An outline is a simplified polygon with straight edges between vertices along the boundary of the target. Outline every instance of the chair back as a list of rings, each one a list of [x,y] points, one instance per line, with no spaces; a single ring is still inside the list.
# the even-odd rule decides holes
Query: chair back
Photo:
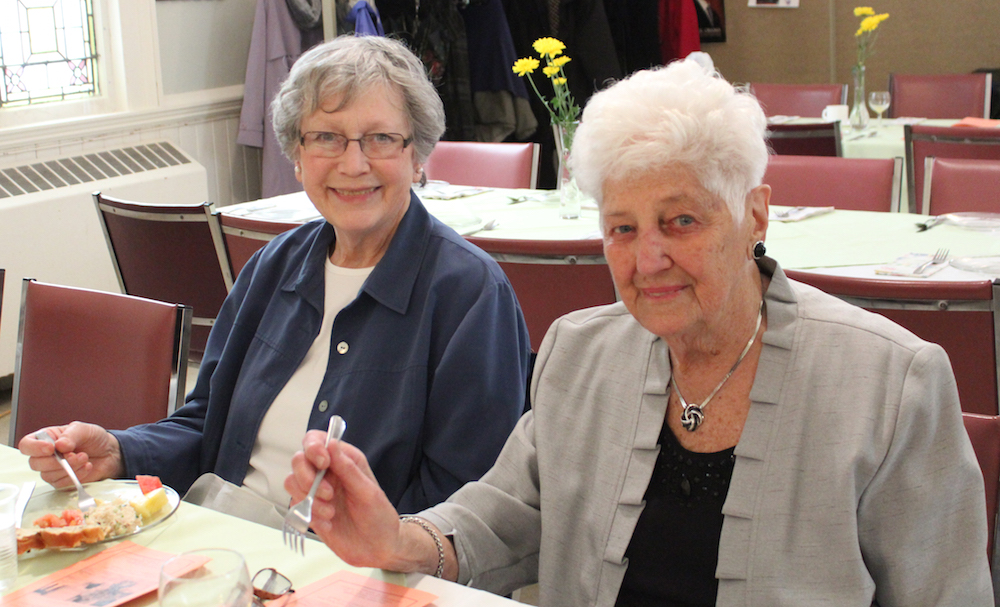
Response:
[[[860,159],[824,156],[770,155],[763,182],[772,187],[771,204],[787,206],[832,207],[840,209],[872,211],[893,211],[899,208],[902,174],[902,158],[888,159]]]
[[[992,88],[992,73],[918,75],[889,73],[889,88],[891,103],[888,113],[888,117],[918,117],[932,119],[959,119],[967,117],[989,118]]]
[[[840,121],[835,122],[808,124],[779,124],[769,125],[767,135],[769,145],[775,154],[788,155],[833,156],[842,156],[840,129]]]
[[[963,413],[963,421],[973,447],[984,478],[986,498],[988,529],[988,543],[987,554],[992,567],[994,551],[999,498],[1000,494],[1000,416]]]
[[[848,88],[847,84],[792,84],[750,83],[750,90],[760,103],[767,116],[795,116],[819,118],[827,105],[846,105]]]
[[[468,241],[478,246],[498,261],[511,283],[525,317],[533,351],[537,351],[548,328],[555,319],[577,309],[613,303],[617,300],[616,292],[603,252],[603,242],[597,239],[558,241],[512,240],[467,237]]]
[[[439,141],[423,167],[428,179],[440,180],[457,185],[503,188],[536,188],[540,146],[536,143],[500,143],[457,141]]]
[[[923,202],[925,177],[926,157],[947,158],[984,159],[1000,160],[1000,129],[987,127],[945,127],[921,125],[904,125],[904,132],[909,211],[913,213],[918,213],[918,201]]]
[[[958,212],[1000,212],[1000,160],[938,158],[926,157],[925,164],[922,209],[923,214],[940,215]]]
[[[219,221],[211,203],[163,205],[129,201],[108,197],[98,192],[93,195],[120,287],[125,294],[157,300],[183,303],[193,308],[193,327],[190,351],[196,359],[204,352],[209,332],[233,282],[229,264],[219,263],[227,255]]]
[[[97,423],[107,428],[118,429],[156,421],[170,414],[182,403],[185,389],[191,317],[190,307],[124,295],[43,283],[24,279],[13,388],[9,443],[12,447],[27,433],[46,426],[65,424],[75,420]]]
[[[264,246],[277,235],[301,225],[302,223],[271,221],[231,215],[224,213],[218,214],[228,256],[220,259],[220,263],[228,263],[233,276],[237,276],[255,252]]]
[[[998,372],[997,357],[1000,321],[1000,281],[983,280],[967,282],[879,279],[829,275],[804,271],[786,270],[788,278],[808,284],[851,303],[883,315],[925,340],[941,345],[948,355],[955,375],[963,411],[991,415],[998,414]]]

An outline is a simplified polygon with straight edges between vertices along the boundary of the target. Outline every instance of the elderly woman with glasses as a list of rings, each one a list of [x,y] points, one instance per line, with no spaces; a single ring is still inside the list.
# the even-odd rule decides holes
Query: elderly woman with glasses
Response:
[[[183,408],[159,423],[112,432],[80,423],[48,429],[84,481],[153,473],[182,493],[203,473],[212,473],[273,504],[281,514],[290,502],[283,484],[307,428],[324,428],[335,413],[348,420],[347,437],[364,452],[392,504],[412,512],[439,502],[490,467],[523,410],[530,346],[526,326],[510,284],[496,262],[429,214],[410,187],[422,177],[422,165],[444,131],[444,108],[420,61],[399,42],[379,37],[339,37],[301,56],[272,104],[274,130],[306,193],[323,218],[274,238],[242,271],[213,328],[196,383]],[[28,437],[19,445],[48,482],[66,484],[45,443]]]
[[[312,529],[349,564],[434,574],[503,594],[538,580],[540,606],[879,606],[992,605],[983,480],[963,423],[951,367],[944,351],[881,317],[789,280],[774,260],[764,256],[770,189],[761,183],[767,161],[765,116],[755,98],[689,59],[655,70],[638,72],[589,100],[571,152],[580,187],[598,200],[605,254],[622,302],[572,313],[554,322],[540,348],[531,387],[531,410],[521,419],[491,471],[435,508],[399,519],[360,451],[345,442],[324,448],[321,433],[308,434],[285,487],[300,500],[318,471],[329,465],[313,508]]]

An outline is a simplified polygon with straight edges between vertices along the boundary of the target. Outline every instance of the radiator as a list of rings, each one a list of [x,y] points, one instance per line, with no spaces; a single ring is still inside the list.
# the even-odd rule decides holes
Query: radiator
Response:
[[[0,169],[0,268],[7,269],[0,315],[0,377],[13,373],[22,279],[27,276],[41,281],[115,292],[120,291],[91,194],[96,191],[124,199],[148,202],[204,202],[208,195],[206,169],[168,141],[94,152]]]

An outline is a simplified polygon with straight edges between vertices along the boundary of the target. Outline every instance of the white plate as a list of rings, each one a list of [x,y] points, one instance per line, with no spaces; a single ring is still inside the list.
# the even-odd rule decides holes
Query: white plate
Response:
[[[67,508],[76,508],[78,503],[76,489],[58,490],[48,485],[36,490],[27,505],[21,523],[26,527],[32,526],[33,521],[48,513],[59,515]],[[84,485],[86,489],[95,499],[110,502],[117,498],[121,498],[126,501],[140,497],[142,493],[136,480],[106,480],[95,483],[88,483]],[[105,538],[97,544],[117,541],[143,532],[161,523],[170,517],[178,507],[180,499],[175,490],[164,485],[169,504],[163,508],[155,519],[140,525],[132,533]],[[70,550],[82,550],[92,544],[87,544]]]
[[[955,268],[961,270],[980,273],[988,275],[992,277],[1000,277],[1000,257],[963,257],[951,260],[950,265]]]
[[[984,231],[995,231],[1000,230],[1000,214],[996,213],[968,212],[945,214],[945,221],[950,224],[969,229]]]

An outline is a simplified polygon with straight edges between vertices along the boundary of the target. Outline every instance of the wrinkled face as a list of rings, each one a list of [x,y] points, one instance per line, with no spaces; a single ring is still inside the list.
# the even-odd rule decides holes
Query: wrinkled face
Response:
[[[419,178],[418,167],[414,159],[412,142],[393,158],[372,159],[363,154],[358,141],[351,141],[342,155],[332,158],[300,146],[296,175],[310,199],[322,216],[337,229],[338,241],[345,237],[357,240],[390,238],[408,208],[410,186]],[[402,93],[392,88],[377,87],[358,95],[349,105],[339,109],[340,97],[336,96],[325,100],[317,111],[302,120],[300,132],[321,131],[337,133],[353,140],[374,133],[396,133],[410,139],[412,132],[405,114]]]
[[[676,336],[697,336],[700,332],[724,329],[731,313],[744,303],[740,296],[754,285],[748,284],[752,262],[750,251],[755,240],[763,240],[766,229],[767,192],[758,188],[750,198],[743,222],[736,223],[724,201],[706,190],[687,168],[669,167],[626,178],[607,181],[604,185],[601,216],[605,255],[622,300],[631,313],[647,330],[667,339]]]

